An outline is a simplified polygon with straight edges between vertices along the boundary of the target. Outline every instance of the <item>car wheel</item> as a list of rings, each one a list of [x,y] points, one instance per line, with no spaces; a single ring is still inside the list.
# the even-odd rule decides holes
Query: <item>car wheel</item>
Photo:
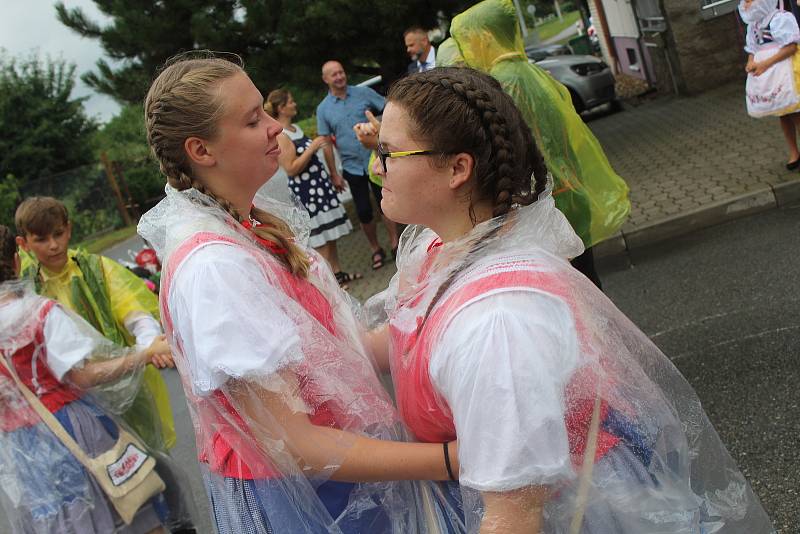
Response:
[[[619,99],[615,98],[610,103],[609,109],[613,112],[619,112],[623,110],[623,106],[621,101]]]
[[[576,113],[581,114],[585,109],[584,104],[580,96],[572,88],[568,88]]]

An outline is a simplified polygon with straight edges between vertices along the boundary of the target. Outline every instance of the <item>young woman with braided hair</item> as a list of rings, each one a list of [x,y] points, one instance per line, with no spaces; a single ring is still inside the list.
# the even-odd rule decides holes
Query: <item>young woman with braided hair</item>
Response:
[[[404,430],[361,340],[362,334],[346,295],[323,258],[306,245],[308,218],[306,211],[254,196],[278,167],[280,124],[263,111],[263,97],[238,63],[215,57],[187,57],[169,63],[152,84],[144,103],[148,141],[168,181],[166,198],[142,218],[138,232],[155,247],[163,261],[160,297],[162,317],[186,394],[195,430],[199,459],[217,530],[222,534],[287,532],[298,533],[389,533],[457,531],[439,501],[438,486],[429,483],[379,482],[422,479],[446,480],[448,476],[441,444],[402,443]]]
[[[546,188],[547,172],[523,117],[495,79],[468,68],[439,68],[398,80],[387,96],[375,169],[383,178],[383,211],[392,219],[409,225],[401,241],[397,273],[387,290],[366,304],[375,322],[389,321],[372,332],[371,345],[380,365],[391,368],[400,415],[418,440],[437,444],[459,438],[460,490],[468,531],[486,533],[633,533],[771,532],[768,518],[709,423],[693,390],[663,354],[587,279],[570,266],[569,259],[581,253],[584,247]]]

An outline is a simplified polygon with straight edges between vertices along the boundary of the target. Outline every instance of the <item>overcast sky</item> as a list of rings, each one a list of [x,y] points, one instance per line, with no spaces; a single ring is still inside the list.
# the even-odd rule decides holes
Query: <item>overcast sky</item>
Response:
[[[95,63],[104,53],[97,40],[83,38],[59,22],[55,15],[54,0],[2,0],[2,16],[0,16],[0,46],[11,56],[26,56],[37,49],[41,56],[61,57],[70,62],[76,64],[78,76],[86,71],[95,70]],[[117,113],[119,106],[109,97],[95,93],[78,78],[74,96],[90,96],[85,104],[88,114],[105,121]],[[67,8],[81,7],[91,20],[100,21],[106,20],[90,0],[63,0]]]

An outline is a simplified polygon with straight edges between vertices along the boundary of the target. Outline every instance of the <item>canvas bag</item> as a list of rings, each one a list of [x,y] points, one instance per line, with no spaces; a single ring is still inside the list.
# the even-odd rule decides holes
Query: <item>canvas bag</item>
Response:
[[[746,102],[748,115],[758,118],[773,115],[779,116],[795,111],[800,104],[800,98],[794,72],[794,64],[797,57],[797,53],[777,63],[758,77],[752,73],[748,73],[746,84]],[[754,55],[754,62],[761,62],[777,54],[781,47],[777,45],[758,50]],[[783,1],[780,6],[773,14],[783,11]]]
[[[29,403],[36,411],[43,421],[65,446],[96,480],[124,522],[130,526],[136,513],[147,501],[165,490],[166,486],[155,470],[156,460],[145,451],[144,446],[135,436],[118,426],[119,434],[117,441],[113,447],[94,458],[89,457],[66,431],[60,423],[33,392],[20,380],[13,366],[9,364],[4,356],[0,354],[0,359]]]

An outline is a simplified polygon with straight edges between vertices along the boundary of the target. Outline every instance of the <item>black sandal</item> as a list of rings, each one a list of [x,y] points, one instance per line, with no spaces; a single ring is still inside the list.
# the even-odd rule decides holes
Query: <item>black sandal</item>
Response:
[[[335,277],[339,285],[344,289],[348,289],[347,283],[364,278],[360,273],[348,273],[343,271],[335,272]]]
[[[385,264],[386,260],[386,255],[385,251],[381,248],[380,248],[372,254],[372,269],[375,270],[382,268]]]

